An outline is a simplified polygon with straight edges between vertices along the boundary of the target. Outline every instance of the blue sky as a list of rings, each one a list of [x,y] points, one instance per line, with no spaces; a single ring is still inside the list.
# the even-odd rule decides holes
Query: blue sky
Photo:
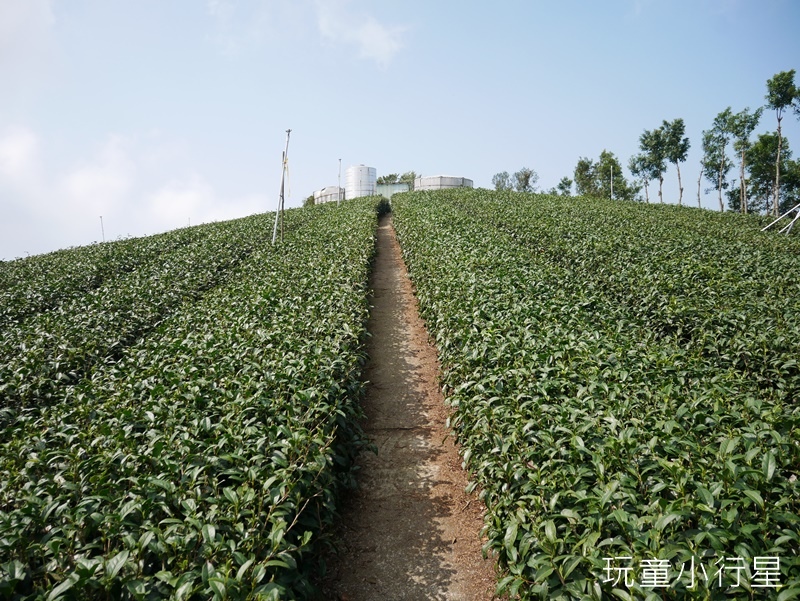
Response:
[[[667,119],[684,118],[692,146],[682,170],[685,203],[695,206],[701,135],[720,110],[762,106],[768,79],[781,70],[800,69],[800,3],[793,0],[592,0],[467,2],[419,0],[0,0],[0,258],[8,259],[101,240],[100,215],[107,239],[154,233],[201,222],[238,217],[276,208],[285,129],[292,128],[288,206],[297,206],[316,189],[337,183],[338,165],[367,164],[382,174],[412,170],[425,175],[448,174],[472,178],[477,186],[491,187],[492,174],[526,166],[535,169],[545,190],[572,173],[580,156],[596,158],[604,148],[616,154],[624,166],[638,150],[638,135]],[[783,127],[792,148],[800,153],[800,121],[789,113]],[[672,167],[666,174],[665,201],[677,202],[677,177]],[[756,133],[775,129],[775,115],[766,111]],[[715,196],[703,195],[703,207],[716,208]]]

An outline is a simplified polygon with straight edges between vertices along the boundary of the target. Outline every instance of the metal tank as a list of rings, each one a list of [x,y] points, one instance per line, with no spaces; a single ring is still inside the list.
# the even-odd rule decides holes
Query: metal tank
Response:
[[[373,196],[376,194],[377,176],[376,168],[359,165],[347,167],[345,181],[345,198],[350,199],[365,196]]]
[[[344,199],[344,190],[336,186],[328,186],[313,193],[315,204],[321,204],[329,202],[336,202]]]
[[[433,190],[464,187],[473,188],[473,181],[469,179],[461,177],[441,175],[431,176],[419,177],[415,179],[414,186],[414,190]]]

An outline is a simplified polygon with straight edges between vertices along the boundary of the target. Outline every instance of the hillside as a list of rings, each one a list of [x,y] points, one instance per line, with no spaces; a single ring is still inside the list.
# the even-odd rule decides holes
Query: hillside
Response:
[[[486,506],[484,536],[500,567],[498,592],[513,598],[749,598],[760,591],[784,600],[800,595],[800,238],[760,232],[764,220],[753,216],[594,199],[458,189],[393,196],[392,220],[423,320],[441,361],[440,382],[470,483]],[[0,263],[0,596],[11,599],[292,599],[313,596],[323,550],[329,549],[341,494],[354,484],[353,460],[369,443],[361,427],[367,328],[379,203],[374,198],[287,211],[285,241],[271,245],[273,216],[263,215]],[[390,365],[397,349],[383,349]]]
[[[644,597],[655,592],[659,598],[749,598],[748,591],[783,586],[780,599],[800,592],[798,553],[800,549],[800,407],[800,241],[759,231],[758,220],[685,208],[475,190],[412,194],[392,198],[395,225],[426,323],[439,349],[445,395],[455,411],[450,423],[464,450],[464,461],[488,508],[485,531],[506,572],[499,589],[526,598]]]
[[[352,484],[351,461],[364,442],[358,422],[367,302],[367,278],[374,247],[377,202],[364,199],[339,212],[325,207],[287,212],[285,242],[272,247],[270,215],[192,228],[159,236],[66,251],[3,265],[0,277],[5,282],[0,343],[0,596],[13,599],[294,598],[309,593],[317,552],[325,546],[339,490]]]

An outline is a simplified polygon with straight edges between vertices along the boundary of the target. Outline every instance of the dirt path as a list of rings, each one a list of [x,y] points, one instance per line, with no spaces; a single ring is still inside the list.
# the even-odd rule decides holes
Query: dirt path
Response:
[[[389,216],[382,218],[378,229],[376,262],[371,281],[374,293],[369,329],[372,334],[366,376],[370,383],[365,400],[365,430],[378,448],[378,454],[366,453],[360,458],[359,489],[346,503],[341,530],[343,553],[332,561],[326,585],[327,598],[343,601],[455,600],[476,601],[492,599],[495,578],[492,560],[482,560],[479,536],[483,521],[480,500],[464,492],[467,481],[459,456],[445,427],[447,412],[437,380],[438,362],[421,319]]]

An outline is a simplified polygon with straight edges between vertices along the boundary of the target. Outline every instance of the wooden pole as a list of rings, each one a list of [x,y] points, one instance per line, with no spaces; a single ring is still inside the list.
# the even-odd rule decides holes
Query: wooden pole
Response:
[[[288,149],[291,129],[286,130],[287,135],[285,149],[282,154],[282,168],[280,190],[278,206],[276,213],[276,217],[273,231],[272,244],[275,245],[279,225],[280,223],[281,241],[283,241],[283,223],[284,201],[285,179],[288,157]]]

